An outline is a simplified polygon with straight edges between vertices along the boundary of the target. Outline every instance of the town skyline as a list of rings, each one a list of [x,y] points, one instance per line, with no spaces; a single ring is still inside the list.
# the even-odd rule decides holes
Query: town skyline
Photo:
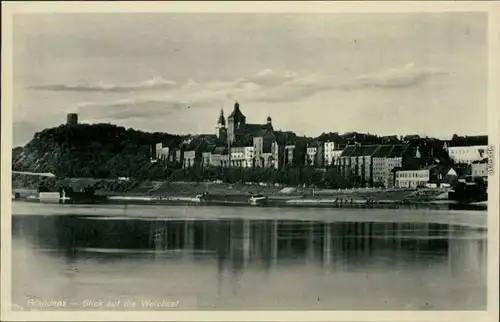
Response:
[[[25,15],[14,18],[14,146],[25,145],[37,131],[60,124],[66,113],[77,112],[83,123],[110,123],[147,132],[164,132],[174,134],[212,134],[222,105],[226,116],[231,112],[234,101],[239,101],[249,122],[264,123],[269,114],[276,129],[293,131],[300,136],[316,137],[323,133],[361,132],[383,136],[413,134],[446,139],[454,135],[487,135],[487,15],[479,13],[352,14],[191,14],[187,20],[185,14],[77,14]]]
[[[462,134],[454,133],[447,137],[442,137],[430,136],[420,133],[400,133],[384,134],[359,131],[352,131],[341,132],[335,131],[324,131],[317,135],[313,136],[305,134],[296,136],[299,137],[306,137],[310,139],[316,139],[322,135],[335,133],[340,136],[350,134],[363,134],[372,135],[380,137],[385,137],[396,136],[399,140],[406,136],[412,136],[417,135],[422,138],[431,138],[440,140],[444,142],[451,140],[454,135],[458,135],[460,137],[475,137],[482,136],[487,137],[489,133],[476,133],[470,134],[466,133]],[[147,133],[162,133],[176,136],[187,137],[194,137],[210,135],[215,136],[218,134],[214,133],[179,133],[156,131],[150,131],[134,128],[129,128],[135,131],[141,131]],[[90,123],[83,121],[79,119],[78,113],[70,113],[66,116],[72,115],[76,116],[75,122],[78,124],[86,124],[90,125],[107,124],[119,127],[127,128],[122,124],[117,124],[108,122]],[[296,132],[290,129],[284,129],[276,127],[273,122],[273,131],[280,132],[292,132],[296,134]],[[62,122],[53,127],[68,125],[67,120],[61,119]],[[28,142],[15,145],[14,143],[11,147],[16,148],[21,147],[28,143]],[[226,111],[224,111],[225,122],[227,123],[227,118]],[[254,122],[256,120],[249,120],[250,122]],[[45,130],[44,128],[39,131]],[[217,130],[217,127],[213,128]],[[37,133],[33,133],[34,136]]]

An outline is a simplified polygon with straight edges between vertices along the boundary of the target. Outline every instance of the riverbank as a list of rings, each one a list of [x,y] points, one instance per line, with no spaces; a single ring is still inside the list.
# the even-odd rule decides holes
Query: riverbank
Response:
[[[249,198],[253,195],[259,194],[268,197],[267,206],[280,207],[310,207],[319,208],[323,207],[338,208],[366,207],[377,208],[399,208],[405,206],[424,207],[436,209],[487,209],[487,202],[467,205],[460,205],[455,202],[448,200],[448,189],[392,189],[370,188],[344,189],[316,189],[305,187],[291,187],[261,183],[240,183],[236,184],[205,182],[185,182],[147,181],[143,182],[85,178],[64,179],[63,182],[67,185],[78,187],[93,186],[97,196],[107,198],[106,203],[129,204],[188,204],[193,203],[207,205],[232,206],[249,206]],[[14,188],[12,193],[19,199],[30,198],[33,202],[38,193],[34,187]],[[209,193],[203,200],[198,200],[197,195]],[[52,180],[49,184],[53,185],[58,181]],[[19,182],[13,181],[13,185]]]
[[[62,182],[66,185],[79,187],[92,186],[95,190],[97,195],[106,196],[165,196],[193,197],[206,191],[212,195],[235,195],[248,196],[254,194],[260,194],[277,197],[323,197],[353,200],[390,200],[394,201],[413,200],[426,201],[447,199],[447,189],[385,189],[369,188],[347,189],[321,189],[298,186],[294,187],[261,183],[234,184],[207,182],[179,182],[157,181],[125,181],[106,179],[80,178],[58,180],[53,178],[33,180],[20,180],[18,175],[12,182],[13,193],[17,192],[23,195],[35,194],[38,187],[42,184],[50,190],[55,190],[57,185]]]

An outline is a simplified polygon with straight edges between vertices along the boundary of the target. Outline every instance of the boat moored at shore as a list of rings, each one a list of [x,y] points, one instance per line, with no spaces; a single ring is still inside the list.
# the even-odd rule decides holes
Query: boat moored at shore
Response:
[[[260,194],[256,194],[258,195],[253,195],[253,196],[249,198],[249,204],[253,206],[263,205],[267,205],[268,203],[268,197]]]

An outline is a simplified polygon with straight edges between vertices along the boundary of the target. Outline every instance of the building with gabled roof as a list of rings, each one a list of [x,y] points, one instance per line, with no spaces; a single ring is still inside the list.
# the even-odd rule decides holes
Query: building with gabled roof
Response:
[[[373,157],[373,155],[382,147],[379,145],[360,145],[362,146],[357,146],[353,152],[351,153],[350,157],[363,157],[368,156]]]
[[[294,132],[290,131],[273,131],[275,138],[275,142],[271,145],[272,151],[272,155],[275,168],[281,168],[288,164],[293,164],[296,153],[295,152],[295,147],[297,140],[297,136]],[[303,158],[299,161],[304,162]]]
[[[471,165],[471,173],[473,177],[480,177],[487,181],[488,176],[490,171],[489,170],[488,160],[486,157],[485,159],[478,161],[473,162]]]
[[[373,184],[372,169],[372,157],[380,147],[380,145],[350,145],[345,148],[340,156],[338,168],[341,173],[345,176],[353,176],[356,180],[358,185],[363,186],[370,186]]]
[[[314,139],[307,143],[305,159],[305,164],[308,165],[315,167],[318,166],[318,146],[322,144],[318,140]]]
[[[184,168],[192,167],[194,166],[201,165],[202,161],[202,153],[206,151],[207,147],[214,144],[217,138],[213,135],[199,135],[194,137],[189,141],[185,143],[185,148],[183,154],[183,160],[182,164]]]
[[[457,179],[456,174],[450,166],[439,164],[436,165],[432,165],[420,167],[412,167],[409,169],[402,169],[395,172],[395,186],[399,188],[413,188],[424,187],[428,184],[434,184],[437,188],[442,183],[448,183]]]
[[[242,167],[244,166],[245,158],[245,145],[241,143],[235,142],[230,148],[230,166],[237,167]]]
[[[245,134],[254,135],[258,132],[264,130],[273,129],[267,124],[252,124],[250,123],[245,125]]]
[[[389,158],[400,157],[404,156],[406,152],[414,152],[409,144],[397,144],[399,145],[394,145],[393,148],[388,156]]]
[[[398,144],[396,145],[384,145],[373,155],[372,162],[373,179],[374,185],[388,187],[392,187],[394,183],[393,169],[402,167],[406,165],[414,158],[413,151],[409,144]]]
[[[340,157],[343,158],[348,157],[353,153],[357,146],[351,145],[344,148],[342,153]]]
[[[240,104],[237,102],[235,102],[233,111],[231,113],[228,117],[227,126],[227,141],[231,144],[242,139],[246,136],[253,136],[257,132],[268,129],[273,130],[272,124],[272,120],[270,116],[267,117],[266,122],[262,124],[250,123],[246,123],[246,116],[242,112],[240,108]],[[220,116],[219,118],[218,124],[221,123]]]
[[[361,186],[371,186],[375,185],[382,186],[391,186],[393,183],[392,169],[403,166],[405,163],[406,158],[412,159],[412,148],[407,144],[396,144],[394,145],[351,145],[346,147],[341,154],[340,159],[339,170],[345,176],[350,175],[354,176],[358,181]]]
[[[373,158],[387,158],[394,148],[394,145],[381,145],[378,150],[373,154]]]
[[[486,154],[488,147],[487,145],[472,145],[468,146],[447,146],[447,151],[450,159],[454,161],[457,164],[471,164],[476,161],[480,161],[485,158],[486,158]]]
[[[228,167],[229,165],[229,150],[227,146],[228,145],[219,145],[215,147],[210,156],[210,165],[216,167]]]
[[[323,143],[324,163],[327,166],[337,166],[339,163],[339,159],[343,152],[343,151],[344,150],[340,149],[340,146],[336,141],[331,141],[329,140]]]
[[[205,167],[206,166],[210,166],[211,155],[214,150],[215,150],[216,146],[216,145],[212,143],[208,143],[203,149],[202,147],[202,152],[201,165]]]

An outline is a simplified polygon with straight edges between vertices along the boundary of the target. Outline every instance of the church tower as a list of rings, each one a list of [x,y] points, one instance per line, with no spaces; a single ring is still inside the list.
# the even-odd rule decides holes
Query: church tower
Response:
[[[228,119],[227,138],[230,144],[236,141],[239,134],[243,134],[245,129],[246,118],[241,111],[239,103],[235,101],[233,112],[229,115]]]
[[[221,107],[219,119],[218,119],[216,127],[216,135],[218,139],[225,142],[227,139],[227,132],[226,123],[224,115],[223,108]]]
[[[267,119],[267,126],[272,129],[272,120],[271,116],[268,116]]]

